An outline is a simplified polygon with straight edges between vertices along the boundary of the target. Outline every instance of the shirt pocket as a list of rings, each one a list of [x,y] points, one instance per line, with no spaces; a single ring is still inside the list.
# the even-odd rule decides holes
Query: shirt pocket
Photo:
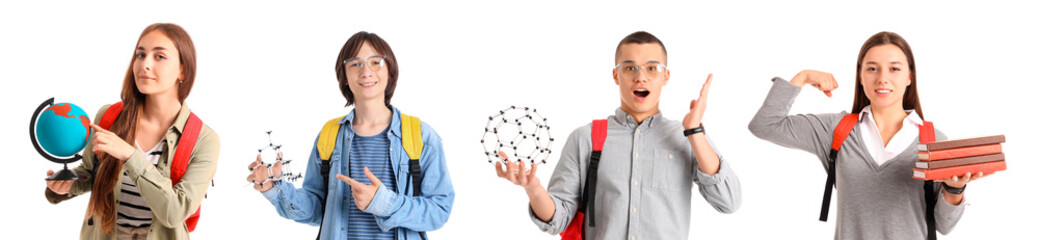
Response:
[[[679,153],[665,150],[655,150],[649,157],[648,161],[652,162],[653,173],[651,177],[650,187],[664,189],[674,189],[688,185],[692,178],[692,173],[690,170],[691,161],[687,159],[680,157]]]

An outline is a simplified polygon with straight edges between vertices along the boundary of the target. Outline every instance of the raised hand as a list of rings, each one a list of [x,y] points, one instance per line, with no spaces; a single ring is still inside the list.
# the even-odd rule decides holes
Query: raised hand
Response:
[[[370,172],[368,168],[364,166],[364,172],[366,176],[372,184],[370,185],[359,182],[349,177],[340,174],[336,174],[336,178],[350,185],[355,204],[362,211],[368,207],[382,183],[374,174]]]
[[[539,178],[536,177],[536,173],[538,164],[532,162],[530,170],[528,172],[525,162],[521,161],[518,163],[512,161],[508,161],[507,157],[503,152],[499,151],[499,155],[503,158],[505,158],[507,163],[504,169],[502,167],[502,162],[496,162],[495,165],[496,172],[498,177],[506,179],[514,184],[522,187],[529,192],[535,190],[541,189],[542,187]]]
[[[691,129],[700,126],[706,106],[709,89],[711,82],[712,82],[713,74],[709,74],[707,78],[700,91],[699,99],[693,99],[690,104],[690,110],[684,118],[683,121],[683,126],[687,129]]]
[[[803,70],[796,75],[789,82],[795,86],[800,87],[806,84],[809,84],[825,93],[828,97],[832,97],[831,91],[839,87],[832,74],[814,70]]]

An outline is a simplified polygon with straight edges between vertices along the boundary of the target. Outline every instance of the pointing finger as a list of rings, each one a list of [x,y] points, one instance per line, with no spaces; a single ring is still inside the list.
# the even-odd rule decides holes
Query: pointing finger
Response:
[[[364,186],[364,184],[360,183],[349,177],[345,176],[341,174],[337,174],[336,177],[338,179],[348,184],[352,187],[357,187]]]

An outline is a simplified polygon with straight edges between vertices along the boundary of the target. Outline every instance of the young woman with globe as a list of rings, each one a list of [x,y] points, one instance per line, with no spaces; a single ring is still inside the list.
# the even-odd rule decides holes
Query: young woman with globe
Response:
[[[176,24],[160,23],[148,26],[139,37],[131,62],[124,79],[120,103],[102,107],[90,127],[94,132],[83,154],[83,163],[73,170],[81,179],[70,181],[47,181],[46,198],[54,204],[88,192],[92,192],[80,237],[86,239],[140,238],[157,239],[187,239],[189,230],[193,229],[200,203],[216,171],[220,145],[217,134],[197,118],[184,103],[193,85],[196,70],[194,46],[188,34]],[[195,140],[185,146],[181,138]],[[115,119],[105,126],[102,118]],[[187,165],[176,164],[182,159],[187,159]],[[186,152],[182,158],[180,151],[183,145]]]

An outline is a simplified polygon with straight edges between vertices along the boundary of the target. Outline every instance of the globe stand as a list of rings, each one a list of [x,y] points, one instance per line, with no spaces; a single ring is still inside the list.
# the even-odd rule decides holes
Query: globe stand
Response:
[[[42,111],[54,103],[54,98],[52,97],[43,102],[35,111],[30,122],[29,132],[31,141],[36,151],[42,156],[52,162],[64,164],[64,169],[57,172],[46,178],[47,181],[58,181],[77,180],[82,179],[67,167],[68,164],[82,159],[82,156],[78,154],[68,158],[58,158],[51,155],[41,148],[36,137],[36,122]]]
[[[64,169],[57,172],[52,175],[47,177],[45,181],[67,181],[83,179],[76,174],[67,167],[67,163],[65,164],[64,165]]]

